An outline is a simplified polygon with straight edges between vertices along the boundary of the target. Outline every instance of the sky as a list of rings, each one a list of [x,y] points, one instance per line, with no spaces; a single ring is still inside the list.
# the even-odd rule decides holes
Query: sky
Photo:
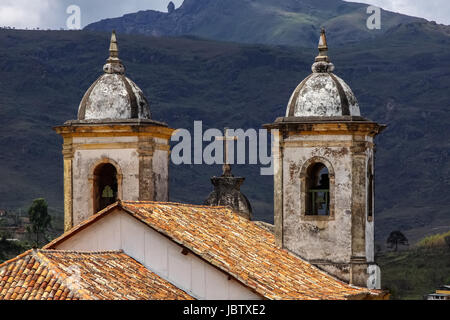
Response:
[[[39,27],[41,29],[56,29],[67,28],[66,21],[73,12],[69,13],[66,12],[70,5],[75,5],[79,6],[81,10],[80,21],[82,28],[90,23],[103,19],[121,16],[127,13],[132,13],[141,10],[156,10],[166,12],[169,0],[51,0],[0,0],[0,26],[8,26],[23,29],[27,28],[31,29]],[[421,17],[441,23],[450,25],[450,0],[363,0],[353,1],[347,0],[350,2],[355,2],[366,3],[376,5],[388,10]],[[175,4],[177,8],[182,4],[183,0],[172,0]]]

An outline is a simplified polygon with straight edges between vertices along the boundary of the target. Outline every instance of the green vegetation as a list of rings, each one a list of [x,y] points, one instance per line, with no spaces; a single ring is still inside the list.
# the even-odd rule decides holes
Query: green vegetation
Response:
[[[33,246],[37,247],[48,242],[48,237],[49,229],[51,226],[51,217],[48,212],[48,205],[45,199],[40,198],[33,201],[33,202],[28,211],[30,222],[30,226],[27,227],[27,231],[29,236],[33,243]]]
[[[13,258],[18,255],[30,249],[29,245],[25,242],[19,241],[12,241],[9,239],[7,234],[0,233],[0,264],[8,260]]]
[[[62,212],[51,208],[47,208],[48,217],[45,214],[46,201],[42,199],[36,199],[28,209],[20,208],[14,211],[6,210],[0,220],[0,263],[13,258],[16,256],[33,247],[39,247],[45,244],[49,241],[59,236],[63,233],[63,216]],[[32,211],[32,217],[28,214],[28,210]],[[51,224],[47,223],[51,220]]]
[[[391,291],[391,299],[410,300],[408,299],[421,300],[427,294],[434,293],[439,286],[446,284],[450,284],[450,247],[426,247],[418,246],[411,249],[403,251],[384,253],[377,256],[376,260],[381,269],[382,288]]]
[[[417,246],[424,248],[444,248],[448,247],[450,250],[450,231],[446,233],[432,235],[425,238],[418,242]]]
[[[392,231],[387,240],[388,248],[390,248],[394,250],[395,251],[397,251],[399,245],[408,246],[409,244],[408,240],[404,235],[404,234],[399,231]]]
[[[7,232],[1,230],[5,225],[4,221],[0,217],[0,264],[7,260],[8,260],[16,256],[29,249],[29,245],[25,242],[21,241],[13,240],[11,234]]]

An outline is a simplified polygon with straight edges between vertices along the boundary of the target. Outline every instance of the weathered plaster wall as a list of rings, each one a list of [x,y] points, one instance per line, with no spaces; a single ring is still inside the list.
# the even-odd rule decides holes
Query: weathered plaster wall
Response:
[[[340,116],[345,115],[360,116],[360,110],[358,102],[350,87],[340,78],[334,74],[326,73],[313,73],[303,81],[300,84],[296,89],[290,99],[287,110],[286,117],[293,116],[299,117],[322,116]],[[344,103],[339,90],[345,97],[347,104],[347,110],[343,110]]]
[[[374,198],[375,200],[374,190],[371,191],[373,192],[372,197],[373,201],[372,206],[373,206],[372,211],[372,218],[370,219],[368,215],[369,211],[369,206],[366,207],[366,218],[367,216],[366,225],[366,237],[365,235],[366,243],[366,254],[367,262],[374,262],[375,260],[374,238],[375,230],[375,223],[374,225],[375,217],[375,203]],[[374,174],[374,170],[375,166],[373,162],[375,157],[374,151],[375,150],[371,149],[366,150],[367,158],[367,172],[372,169],[372,174]],[[369,179],[366,179],[366,192],[367,190],[366,199],[368,205],[369,205],[368,201],[369,193],[368,195],[369,189]],[[373,144],[373,138],[368,137],[367,141]],[[372,161],[372,165],[370,167],[369,162]]]
[[[79,108],[79,120],[86,120],[115,119],[130,119],[134,118],[147,119],[151,119],[148,102],[145,98],[141,90],[133,81],[121,74],[113,74],[105,73],[96,80],[86,93],[81,102]]]
[[[75,137],[71,140],[73,151],[72,168],[66,169],[65,177],[67,185],[71,187],[72,196],[67,197],[72,203],[67,205],[73,205],[73,220],[70,226],[79,224],[94,213],[93,202],[93,171],[102,162],[108,162],[116,166],[119,177],[119,198],[123,200],[136,201],[169,201],[169,156],[170,148],[168,140],[149,136],[111,136],[101,137]]]
[[[121,187],[122,193],[119,197],[126,200],[138,200],[139,190],[139,160],[136,148],[124,149],[122,143],[131,143],[132,137],[111,137],[107,138],[74,138],[73,180],[73,222],[75,226],[89,217],[93,212],[93,188],[92,184],[93,172],[95,168],[102,160],[107,159],[112,160],[119,167],[117,171],[122,173],[122,183]],[[104,149],[96,145],[100,143],[105,144],[110,144],[110,146],[106,145]],[[119,144],[115,148],[114,144]]]
[[[184,255],[180,246],[122,211],[117,210],[58,245],[56,249],[64,250],[96,251],[121,250],[138,261],[150,270],[198,299],[209,300],[254,300],[262,298],[234,279],[229,280],[227,275],[203,260],[191,254]]]
[[[329,135],[325,134],[307,135],[292,134],[284,139],[283,145],[282,178],[282,237],[283,247],[287,249],[341,279],[362,286],[367,286],[369,274],[368,265],[374,262],[374,226],[373,219],[368,219],[368,174],[369,162],[373,157],[373,140],[370,136],[352,135]],[[330,174],[330,216],[311,216],[305,215],[306,171],[310,164],[316,162],[321,162],[327,166]],[[371,278],[371,282],[379,283],[379,279]]]
[[[153,159],[152,163],[153,167],[153,180],[155,184],[155,201],[169,201],[169,151],[156,149],[153,154]],[[163,145],[167,143],[167,141],[162,139],[156,139],[156,144]]]
[[[283,166],[284,198],[283,202],[284,208],[284,226],[283,233],[285,247],[308,260],[328,260],[336,262],[344,262],[349,261],[351,254],[351,221],[352,169],[350,148],[351,136],[317,135],[319,136],[291,136],[285,140]],[[319,157],[328,161],[332,167],[329,171],[333,170],[335,175],[334,196],[334,216],[326,220],[315,220],[310,217],[303,216],[305,209],[301,196],[302,188],[300,174],[306,162],[315,157]]]

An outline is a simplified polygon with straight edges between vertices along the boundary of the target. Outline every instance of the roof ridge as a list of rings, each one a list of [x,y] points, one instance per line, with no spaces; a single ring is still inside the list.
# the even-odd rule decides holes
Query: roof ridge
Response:
[[[124,204],[153,204],[170,205],[183,206],[199,208],[220,209],[226,209],[230,210],[232,209],[228,206],[213,206],[194,204],[190,204],[178,202],[173,202],[153,201],[130,201],[122,200],[121,202]]]
[[[38,249],[37,252],[45,254],[46,253],[58,253],[77,254],[93,255],[98,254],[122,254],[125,252],[122,250],[115,250],[95,251],[89,251],[67,250],[47,249]]]
[[[33,249],[30,249],[15,257],[0,264],[0,269],[9,264],[17,261],[25,257],[31,253],[32,253]]]
[[[43,265],[48,268],[49,272],[53,273],[61,285],[65,286],[66,288],[78,298],[84,300],[91,300],[90,296],[85,288],[79,287],[78,289],[74,289],[72,284],[70,280],[69,280],[72,276],[68,277],[64,270],[62,270],[56,265],[47,257],[43,254],[42,250],[34,249],[32,252],[33,257],[39,261]]]

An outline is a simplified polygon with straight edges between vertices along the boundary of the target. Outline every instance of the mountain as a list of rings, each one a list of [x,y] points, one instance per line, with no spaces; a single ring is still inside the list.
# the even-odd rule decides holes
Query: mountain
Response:
[[[391,231],[400,229],[412,242],[435,231],[448,231],[450,224],[449,205],[450,163],[450,112],[450,28],[432,23],[413,23],[399,25],[387,31],[386,35],[338,48],[330,49],[331,58],[336,66],[336,74],[345,79],[357,95],[364,116],[389,126],[377,140],[376,183],[376,239],[381,245]],[[16,208],[28,206],[34,198],[45,197],[52,209],[62,211],[63,192],[61,139],[51,128],[76,117],[79,103],[84,93],[100,74],[107,57],[110,33],[83,31],[26,31],[0,30],[0,208]],[[194,120],[202,120],[205,128],[258,128],[284,114],[289,97],[299,82],[309,74],[311,65],[317,53],[314,47],[304,49],[240,44],[196,39],[119,34],[120,55],[127,68],[127,74],[142,88],[150,102],[154,119],[164,121],[176,128],[192,128]],[[210,176],[221,174],[220,166],[186,166],[171,167],[171,200],[201,204],[212,190]],[[273,178],[259,176],[259,166],[234,166],[233,173],[247,177],[242,188],[254,207],[256,218],[271,221],[273,217]]]
[[[368,30],[367,25],[367,19],[371,16],[367,12],[368,4],[363,4],[346,2],[341,0],[197,0],[185,0],[181,7],[170,13],[166,13],[155,11],[142,11],[117,18],[103,20],[89,25],[84,29],[94,31],[105,31],[109,32],[114,29],[120,33],[137,34],[156,36],[176,36],[189,35],[214,40],[244,43],[254,43],[308,47],[317,44],[317,35],[321,27],[326,27],[329,32],[330,45],[346,44],[380,36],[392,27],[402,23],[421,22],[425,20],[383,10],[381,21],[381,30]]]

